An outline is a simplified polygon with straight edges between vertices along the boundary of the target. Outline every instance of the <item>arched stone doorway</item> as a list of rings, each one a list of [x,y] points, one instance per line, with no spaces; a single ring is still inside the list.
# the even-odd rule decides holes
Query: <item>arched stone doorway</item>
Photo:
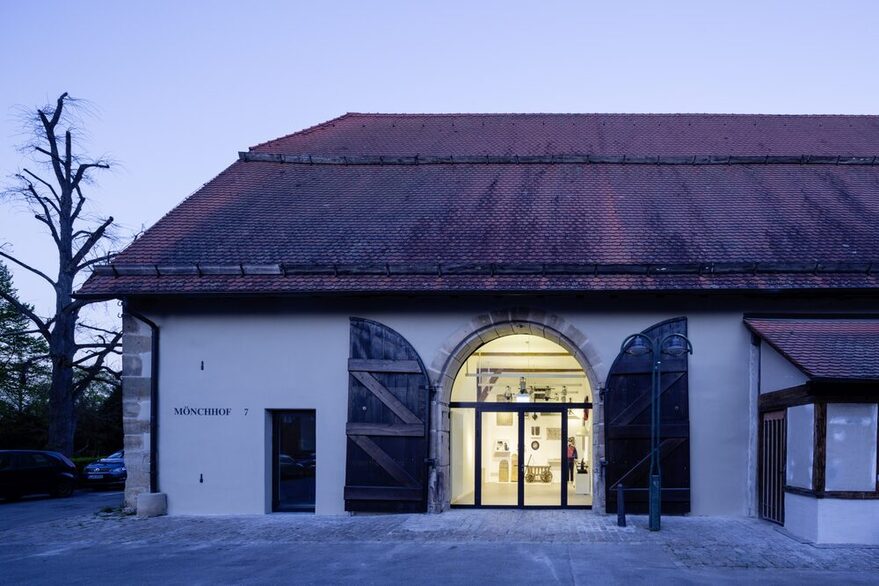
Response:
[[[434,389],[430,455],[435,464],[429,481],[428,504],[430,512],[439,512],[450,507],[450,428],[449,405],[456,376],[467,359],[480,347],[494,340],[516,334],[528,334],[546,339],[562,347],[576,359],[594,392],[592,424],[592,453],[595,466],[593,478],[593,511],[605,512],[603,474],[599,463],[604,456],[603,418],[601,404],[601,382],[595,373],[601,370],[600,358],[589,339],[580,330],[557,315],[530,308],[515,308],[482,314],[472,319],[449,338],[440,350],[428,369]]]

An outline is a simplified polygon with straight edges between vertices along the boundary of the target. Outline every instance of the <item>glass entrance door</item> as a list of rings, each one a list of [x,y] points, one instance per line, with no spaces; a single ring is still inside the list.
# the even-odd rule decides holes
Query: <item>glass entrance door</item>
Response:
[[[294,511],[313,512],[315,508],[316,476],[315,410],[298,410],[296,411],[281,411],[273,413],[273,459],[273,511]]]
[[[481,505],[499,505],[516,506],[519,502],[518,490],[520,458],[519,453],[521,430],[519,413],[508,411],[497,411],[493,412],[482,412],[480,423],[481,447],[480,451],[481,459],[480,471]]]
[[[575,480],[578,451],[577,438],[568,436],[575,433],[576,423],[571,425],[573,410],[562,406],[536,405],[484,405],[476,409],[475,449],[475,494],[473,500],[468,500],[465,487],[458,487],[456,493],[463,495],[452,504],[463,505],[513,507],[546,507],[589,506],[592,502],[577,494]],[[459,449],[452,454],[459,460],[464,460],[459,454],[463,451],[462,441],[452,440]],[[463,482],[467,475],[459,472]],[[581,477],[580,481],[585,487],[586,479]]]
[[[558,410],[553,412],[528,412],[524,413],[526,423],[525,428],[523,468],[524,476],[524,506],[561,506],[562,489],[565,485],[565,467],[562,457],[563,440],[562,415]]]

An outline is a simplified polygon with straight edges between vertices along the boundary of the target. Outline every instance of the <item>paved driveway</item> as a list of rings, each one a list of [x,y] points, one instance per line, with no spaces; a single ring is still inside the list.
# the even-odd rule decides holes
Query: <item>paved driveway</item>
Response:
[[[89,516],[107,507],[120,507],[122,503],[123,493],[119,491],[102,491],[78,490],[70,498],[52,498],[45,496],[28,497],[16,502],[10,502],[0,501],[0,531],[75,517]]]
[[[629,528],[616,528],[615,519],[583,511],[454,511],[436,515],[383,515],[348,517],[319,517],[311,515],[280,515],[225,517],[166,517],[147,520],[103,514],[74,517],[0,532],[0,583],[64,583],[213,584],[239,583],[350,584],[645,584],[680,583],[879,584],[879,547],[816,547],[794,540],[767,523],[749,519],[703,518],[663,518],[663,532],[650,533],[644,517],[631,517]]]

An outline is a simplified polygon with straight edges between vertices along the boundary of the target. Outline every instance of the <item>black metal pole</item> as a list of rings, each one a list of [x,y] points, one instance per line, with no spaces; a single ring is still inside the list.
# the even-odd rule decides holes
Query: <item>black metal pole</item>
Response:
[[[626,518],[624,498],[624,487],[620,482],[617,486],[617,523],[619,527],[626,527]]]
[[[650,462],[649,489],[649,531],[660,531],[661,515],[661,477],[659,465],[659,456],[658,452],[660,427],[659,404],[661,357],[661,350],[657,340],[653,340],[653,363],[651,397],[651,449]]]

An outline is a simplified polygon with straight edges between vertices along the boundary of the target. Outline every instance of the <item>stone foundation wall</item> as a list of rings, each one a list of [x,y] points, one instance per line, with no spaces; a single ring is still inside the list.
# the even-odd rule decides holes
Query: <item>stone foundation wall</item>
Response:
[[[136,509],[137,496],[141,493],[150,491],[150,437],[152,350],[152,331],[148,325],[126,313],[123,317],[123,365],[122,378],[123,400],[123,424],[125,459],[127,474],[124,502],[125,509],[131,511]]]

